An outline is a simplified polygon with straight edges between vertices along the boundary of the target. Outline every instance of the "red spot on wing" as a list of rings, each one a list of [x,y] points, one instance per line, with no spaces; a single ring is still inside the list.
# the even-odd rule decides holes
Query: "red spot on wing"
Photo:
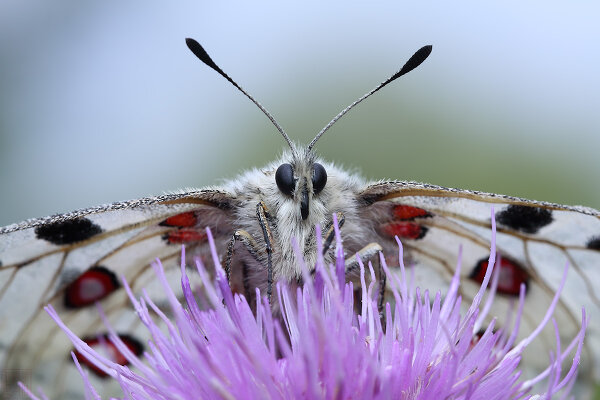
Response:
[[[167,226],[182,227],[182,228],[195,226],[197,223],[197,218],[194,212],[186,212],[184,213],[178,214],[170,217],[161,222],[159,225],[163,226]]]
[[[469,347],[469,351],[471,351],[479,342],[485,333],[487,329],[488,328],[481,328],[479,331],[472,336],[471,341]],[[499,349],[503,347],[503,344],[500,344],[500,342],[496,342],[493,348],[495,349]],[[492,329],[492,334],[498,334],[496,329]]]
[[[480,329],[479,331],[472,336],[471,341],[469,346],[469,350],[472,350],[477,344],[483,335],[485,331],[484,329]]]
[[[120,365],[125,366],[130,364],[126,358],[109,339],[107,334],[94,337],[81,338],[82,340],[95,350],[112,361]],[[140,356],[143,352],[143,345],[136,339],[130,335],[122,334],[119,337],[131,352],[137,356]],[[93,373],[99,377],[104,378],[109,376],[97,366],[89,359],[78,351],[77,350],[73,350],[80,364],[87,366]]]
[[[500,273],[497,290],[498,293],[513,296],[519,296],[521,282],[527,286],[528,286],[529,277],[524,268],[517,263],[506,258],[502,258],[500,264]],[[488,258],[479,261],[474,268],[469,277],[480,284],[483,282],[488,266]]]
[[[410,239],[415,240],[423,238],[427,232],[428,228],[413,222],[392,222],[390,223],[384,224],[379,228],[383,234],[392,238],[397,235],[401,239]]]
[[[170,244],[182,244],[194,242],[203,242],[207,240],[207,236],[205,232],[201,232],[196,230],[188,229],[179,229],[167,233],[167,234],[162,237]]]
[[[415,207],[404,205],[395,205],[392,211],[394,218],[398,220],[410,220],[421,217],[431,217],[432,215],[427,211],[423,209]]]
[[[79,308],[87,306],[106,297],[120,287],[117,277],[113,272],[102,266],[95,266],[82,273],[78,278],[67,286],[64,292],[64,305],[68,308]]]

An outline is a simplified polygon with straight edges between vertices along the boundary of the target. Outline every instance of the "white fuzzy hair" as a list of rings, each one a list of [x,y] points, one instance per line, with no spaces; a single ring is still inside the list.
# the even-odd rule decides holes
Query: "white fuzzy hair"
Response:
[[[248,170],[237,178],[227,182],[221,189],[231,194],[235,204],[232,224],[234,228],[247,231],[257,242],[262,254],[261,260],[257,263],[241,245],[236,246],[232,270],[242,262],[251,267],[250,275],[246,277],[251,288],[258,286],[262,291],[265,287],[266,254],[263,233],[256,214],[257,204],[262,201],[266,205],[268,222],[273,234],[273,272],[275,280],[284,279],[289,281],[302,276],[291,240],[296,242],[309,268],[315,265],[317,254],[316,250],[315,227],[318,223],[322,228],[332,221],[332,213],[343,212],[346,221],[343,227],[345,243],[358,243],[366,236],[359,222],[357,211],[357,194],[365,188],[365,181],[360,177],[349,173],[331,163],[322,160],[300,146],[292,150],[284,152],[280,158],[263,168]],[[293,196],[282,193],[277,186],[275,179],[276,169],[284,163],[292,164],[297,184]],[[327,174],[327,182],[321,193],[315,194],[312,187],[312,169],[315,161],[324,166]],[[302,219],[300,208],[301,186],[302,179],[306,179],[309,196],[309,213],[307,219]],[[331,253],[325,261],[332,261]]]

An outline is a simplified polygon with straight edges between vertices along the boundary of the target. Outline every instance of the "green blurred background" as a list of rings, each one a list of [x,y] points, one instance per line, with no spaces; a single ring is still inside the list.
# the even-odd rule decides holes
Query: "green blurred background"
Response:
[[[0,224],[186,187],[216,184],[248,167],[259,166],[273,159],[285,144],[265,117],[229,84],[198,61],[185,47],[184,37],[194,37],[204,45],[217,63],[267,107],[295,140],[307,143],[337,112],[399,68],[423,44],[433,44],[433,55],[418,69],[402,78],[351,112],[324,136],[316,148],[322,156],[360,172],[367,177],[415,180],[447,186],[482,190],[556,202],[600,207],[598,148],[600,144],[600,3],[593,1],[507,1],[484,5],[476,1],[430,5],[394,2],[308,1],[292,5],[281,2],[164,3],[158,2],[3,0],[0,7]]]

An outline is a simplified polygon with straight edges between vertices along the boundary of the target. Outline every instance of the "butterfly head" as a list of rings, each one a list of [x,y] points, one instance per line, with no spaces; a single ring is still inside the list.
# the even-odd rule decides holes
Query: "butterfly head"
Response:
[[[327,172],[324,166],[316,161],[313,149],[317,141],[344,115],[364,100],[401,76],[411,71],[423,62],[430,55],[432,47],[428,45],[423,47],[413,54],[400,70],[348,106],[335,116],[313,139],[304,151],[298,151],[287,134],[268,111],[215,63],[201,45],[193,39],[187,38],[186,43],[188,47],[197,58],[228,81],[258,107],[268,118],[286,141],[292,153],[291,157],[287,157],[288,161],[281,161],[275,172],[275,182],[280,193],[289,199],[293,199],[294,205],[298,207],[302,220],[308,221],[311,210],[311,203],[327,185]]]
[[[307,219],[310,213],[310,206],[312,198],[319,195],[321,191],[325,188],[327,181],[327,173],[325,167],[321,164],[315,161],[314,153],[309,151],[305,152],[294,152],[290,162],[284,162],[279,165],[275,173],[275,182],[281,194],[293,200],[298,209],[303,220]]]

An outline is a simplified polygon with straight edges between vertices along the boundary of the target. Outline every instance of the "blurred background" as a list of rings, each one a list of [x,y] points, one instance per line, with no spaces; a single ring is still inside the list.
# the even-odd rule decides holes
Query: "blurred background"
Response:
[[[161,2],[2,0],[0,10],[0,225],[85,207],[161,193],[182,187],[214,185],[248,167],[260,166],[275,158],[286,144],[260,111],[223,79],[199,62],[185,47],[184,37],[199,39],[217,63],[270,110],[293,139],[306,144],[340,110],[394,72],[422,45],[433,44],[433,54],[423,65],[353,110],[323,137],[316,149],[324,157],[353,169],[372,179],[387,178],[422,181],[445,186],[482,190],[542,200],[600,208],[598,149],[600,145],[600,3],[593,1],[507,1],[494,5],[466,1],[459,4],[416,5],[397,2],[307,1],[293,5],[280,2],[178,2],[167,7]]]

